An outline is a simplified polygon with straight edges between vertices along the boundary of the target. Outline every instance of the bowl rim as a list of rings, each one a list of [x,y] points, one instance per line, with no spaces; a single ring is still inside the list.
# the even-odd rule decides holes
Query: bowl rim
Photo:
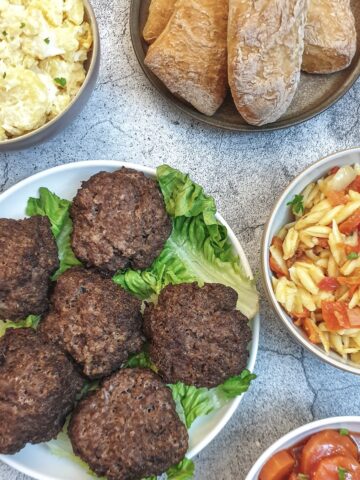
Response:
[[[91,52],[91,59],[89,67],[86,73],[86,76],[84,82],[75,96],[65,109],[55,117],[40,127],[34,130],[19,136],[0,141],[0,147],[11,145],[12,146],[32,138],[34,136],[42,133],[49,129],[63,117],[73,106],[78,100],[88,85],[95,71],[98,55],[99,57],[100,45],[100,39],[97,21],[94,10],[89,0],[82,0],[84,5],[85,11],[92,31],[93,41]]]
[[[110,160],[89,160],[64,164],[41,171],[18,182],[2,193],[0,195],[0,203],[8,197],[35,181],[45,178],[50,174],[54,173],[58,173],[79,168],[97,167],[99,172],[104,168],[120,168],[124,166],[130,168],[140,171],[152,177],[156,176],[156,168],[149,167],[139,164],[132,163],[124,161]],[[243,394],[229,401],[229,407],[220,420],[202,439],[195,448],[193,448],[187,453],[187,457],[191,459],[208,446],[223,429],[232,417],[237,409],[245,394]],[[229,238],[241,261],[246,274],[253,279],[253,273],[243,248],[234,232],[220,213],[216,213],[216,218],[227,228]],[[260,311],[251,321],[252,329],[252,339],[247,368],[252,372],[254,372],[259,347],[260,327]],[[52,478],[37,472],[31,468],[20,465],[13,456],[8,456],[0,455],[0,460],[19,471],[32,477],[41,480],[52,480]]]
[[[261,245],[261,265],[262,279],[266,294],[274,311],[291,334],[300,344],[310,352],[326,363],[347,372],[360,375],[360,367],[355,367],[341,360],[328,355],[325,351],[314,345],[301,334],[299,329],[293,323],[289,321],[285,311],[276,299],[273,289],[268,267],[268,259],[269,255],[268,246],[271,242],[270,233],[275,218],[281,208],[283,208],[285,202],[289,197],[290,192],[295,189],[299,182],[305,178],[308,178],[308,184],[312,181],[314,172],[317,168],[327,164],[329,162],[343,156],[345,154],[360,153],[360,146],[342,150],[323,157],[310,165],[294,178],[277,200],[272,210],[264,228]]]
[[[291,431],[280,438],[271,445],[265,450],[254,464],[244,480],[257,480],[257,476],[261,469],[261,468],[272,455],[281,450],[284,445],[292,440],[296,444],[300,436],[314,430],[314,432],[324,430],[328,428],[336,428],[330,426],[336,424],[347,424],[352,423],[359,424],[359,432],[360,430],[360,416],[340,416],[338,417],[330,417],[323,419],[310,422]]]

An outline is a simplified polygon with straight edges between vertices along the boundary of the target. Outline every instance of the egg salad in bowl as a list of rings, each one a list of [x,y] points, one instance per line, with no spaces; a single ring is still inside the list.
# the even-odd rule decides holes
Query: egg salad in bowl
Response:
[[[41,127],[64,111],[78,93],[86,78],[85,64],[93,42],[91,26],[84,19],[84,0],[0,0],[0,141],[6,140],[24,135]]]

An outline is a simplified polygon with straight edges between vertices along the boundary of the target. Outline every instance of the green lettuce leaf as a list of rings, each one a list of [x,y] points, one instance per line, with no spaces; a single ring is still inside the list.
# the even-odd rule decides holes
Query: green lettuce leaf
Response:
[[[148,368],[152,370],[156,373],[157,373],[157,369],[156,367],[151,361],[147,351],[145,347],[145,350],[139,353],[132,356],[123,364],[122,368],[134,368],[139,367],[144,368]]]
[[[167,472],[167,476],[168,480],[190,480],[193,478],[195,470],[195,466],[193,462],[186,458],[185,459],[181,461],[178,465],[171,467]]]
[[[173,218],[173,231],[160,255],[149,269],[142,271],[129,270],[117,273],[113,278],[115,282],[124,288],[143,299],[156,295],[168,284],[173,284],[197,282],[201,286],[205,283],[221,283],[231,287],[238,292],[238,309],[250,319],[258,312],[258,295],[254,282],[248,278],[244,272],[239,258],[234,252],[228,237],[226,228],[215,219],[216,208],[214,200],[205,194],[200,186],[192,182],[188,176],[168,166],[164,165],[157,169],[158,181],[165,200],[167,211]]]
[[[3,320],[0,320],[0,337],[2,337],[5,333],[7,329],[14,328],[14,329],[21,328],[31,328],[36,329],[40,321],[40,316],[31,315],[26,318],[26,319],[15,322]]]
[[[189,430],[195,420],[199,417],[209,414],[225,405],[230,400],[246,392],[249,388],[252,380],[256,379],[256,375],[252,374],[249,370],[244,370],[239,376],[235,376],[228,379],[224,383],[213,389],[201,388],[197,388],[193,386],[187,386],[180,382],[169,386],[171,388],[174,400],[176,404],[178,414]]]
[[[47,216],[50,220],[52,232],[56,240],[58,248],[58,252],[60,263],[60,267],[54,275],[53,280],[57,278],[68,269],[74,266],[81,265],[81,263],[75,256],[72,250],[71,245],[72,222],[70,217],[69,210],[71,205],[70,201],[60,198],[46,188],[39,188],[39,198],[29,198],[26,210],[27,216]]]

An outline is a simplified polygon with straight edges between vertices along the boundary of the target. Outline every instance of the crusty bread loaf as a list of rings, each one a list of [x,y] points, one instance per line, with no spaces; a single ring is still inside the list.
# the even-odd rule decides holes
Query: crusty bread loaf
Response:
[[[152,0],[149,9],[149,13],[147,21],[143,32],[143,36],[146,42],[150,44],[154,42],[163,31],[165,28],[174,10],[174,6],[177,0]]]
[[[342,70],[349,66],[356,52],[356,32],[354,16],[351,9],[350,0],[309,0],[308,15],[305,30],[305,47],[302,68],[305,72],[326,74]]]
[[[206,115],[212,116],[222,104],[226,95],[227,85],[227,34],[228,0],[178,0],[175,5],[174,12],[164,31],[150,47],[145,60],[146,65],[158,76],[171,92],[179,96],[191,104],[198,110]]]
[[[229,19],[228,42],[229,68],[229,81],[233,97],[238,110],[247,122],[254,125],[262,125],[276,121],[288,108],[294,96],[300,80],[300,73],[304,44],[303,40],[306,14],[307,0],[229,0]]]

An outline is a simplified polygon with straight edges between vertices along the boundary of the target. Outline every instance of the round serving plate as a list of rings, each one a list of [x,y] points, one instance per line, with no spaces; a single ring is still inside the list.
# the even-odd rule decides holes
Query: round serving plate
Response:
[[[351,87],[360,75],[360,2],[356,0],[351,0],[353,11],[355,16],[358,35],[358,48],[354,59],[350,67],[338,73],[327,75],[315,75],[302,73],[300,84],[294,99],[288,111],[276,122],[258,127],[247,124],[237,111],[230,92],[223,104],[213,117],[209,117],[199,112],[193,107],[171,93],[165,86],[146,66],[144,60],[148,46],[143,39],[142,33],[148,14],[150,0],[132,0],[130,14],[130,24],[132,43],[139,62],[146,76],[161,95],[178,108],[196,120],[211,126],[233,131],[246,132],[256,132],[277,130],[293,126],[304,122],[321,113],[338,101]]]
[[[113,171],[125,166],[142,172],[150,177],[155,177],[156,171],[150,168],[128,163],[116,161],[87,161],[59,166],[34,175],[22,181],[0,195],[0,217],[20,219],[24,217],[26,204],[29,197],[37,197],[39,188],[46,187],[62,198],[72,199],[84,180],[101,171]],[[38,480],[90,480],[95,478],[87,473],[78,465],[66,458],[60,458],[52,454],[45,444],[38,445],[28,445],[18,453],[11,456],[0,455],[0,460],[20,471]],[[242,395],[230,402],[221,409],[195,421],[189,432],[190,436],[190,445],[187,457],[192,458],[208,445],[220,432],[232,416],[242,400]],[[244,252],[237,238],[224,219],[218,213],[217,220],[227,227],[229,238],[235,251],[239,256],[247,275],[252,278],[252,272]],[[249,370],[253,371],[255,364],[259,341],[260,318],[258,314],[252,321],[252,339],[248,366]]]

